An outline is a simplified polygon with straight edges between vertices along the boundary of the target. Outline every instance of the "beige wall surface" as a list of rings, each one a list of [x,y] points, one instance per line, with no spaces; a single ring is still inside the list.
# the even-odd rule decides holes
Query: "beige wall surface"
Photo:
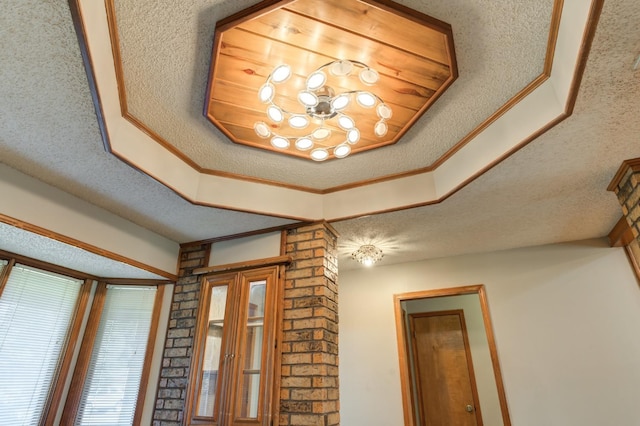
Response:
[[[114,253],[172,274],[176,272],[176,261],[179,251],[179,244],[163,237],[105,210],[8,167],[0,164],[0,193],[2,197],[0,204],[0,214],[8,216],[76,240],[94,247]]]
[[[393,294],[415,291],[479,284],[485,284],[512,422],[515,426],[589,426],[637,424],[637,397],[640,393],[640,290],[623,249],[609,248],[604,240],[591,240],[574,243],[544,246],[346,271],[339,274],[341,425],[400,426],[403,420],[393,301]]]

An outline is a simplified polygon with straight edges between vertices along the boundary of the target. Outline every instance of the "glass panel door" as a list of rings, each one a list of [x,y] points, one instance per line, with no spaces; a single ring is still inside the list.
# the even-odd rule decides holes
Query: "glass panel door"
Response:
[[[200,380],[200,388],[196,416],[213,417],[215,412],[216,396],[218,393],[219,379],[221,367],[221,358],[223,338],[223,331],[228,289],[228,285],[220,285],[212,287],[209,306],[208,325],[206,336],[205,347]]]
[[[240,386],[239,417],[244,418],[257,418],[259,412],[260,386],[262,367],[264,324],[266,293],[266,280],[249,282],[249,291],[246,322],[244,326],[244,341],[240,351],[244,356],[240,380]]]

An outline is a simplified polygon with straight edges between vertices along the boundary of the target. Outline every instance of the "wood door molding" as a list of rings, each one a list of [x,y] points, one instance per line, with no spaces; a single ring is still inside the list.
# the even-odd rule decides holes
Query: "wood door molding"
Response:
[[[493,330],[490,318],[488,304],[484,284],[412,292],[394,295],[394,305],[400,372],[401,391],[403,403],[404,426],[418,426],[414,414],[414,403],[411,378],[409,368],[409,354],[406,324],[404,320],[405,311],[402,306],[403,302],[420,299],[470,294],[477,294],[478,296],[493,369],[502,418],[503,426],[511,426],[510,419],[497,352]]]

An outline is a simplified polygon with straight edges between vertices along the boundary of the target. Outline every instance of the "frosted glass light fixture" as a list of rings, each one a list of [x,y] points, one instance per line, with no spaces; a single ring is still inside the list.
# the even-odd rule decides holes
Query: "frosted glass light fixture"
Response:
[[[323,65],[311,72],[304,80],[304,87],[300,88],[295,95],[291,95],[301,107],[303,111],[291,111],[283,107],[283,103],[291,104],[291,100],[287,101],[284,96],[278,99],[277,86],[286,83],[294,73],[289,65],[281,64],[275,68],[258,91],[258,98],[262,103],[267,105],[266,116],[275,126],[262,121],[255,122],[254,131],[259,137],[270,140],[273,147],[283,150],[290,149],[307,152],[310,158],[316,161],[323,161],[331,157],[343,158],[349,155],[356,144],[360,141],[361,133],[356,119],[350,110],[354,106],[363,110],[369,109],[376,118],[372,128],[373,135],[379,138],[384,137],[388,130],[387,121],[392,117],[392,110],[382,99],[371,90],[343,89],[354,84],[352,77],[357,73],[356,84],[371,86],[376,84],[380,77],[377,71],[362,62],[351,60],[336,60]]]
[[[366,245],[362,245],[359,249],[352,253],[352,258],[357,261],[368,267],[372,266],[383,258],[383,251],[374,245],[368,244]]]

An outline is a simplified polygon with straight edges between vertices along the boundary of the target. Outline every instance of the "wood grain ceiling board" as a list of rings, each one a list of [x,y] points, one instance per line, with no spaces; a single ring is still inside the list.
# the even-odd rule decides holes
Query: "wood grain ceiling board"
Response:
[[[458,76],[451,29],[448,24],[389,1],[332,0],[328,1],[298,0],[294,1],[266,1],[217,22],[204,115],[234,142],[309,159],[308,152],[298,150],[292,145],[286,149],[273,148],[269,138],[260,138],[254,130],[254,123],[262,121],[268,123],[271,132],[295,138],[307,135],[313,127],[300,130],[291,128],[285,121],[278,123],[271,122],[266,115],[267,105],[259,100],[258,92],[276,66],[288,63],[293,75],[285,83],[275,84],[276,92],[273,102],[286,111],[305,114],[305,109],[297,99],[298,92],[304,89],[307,76],[316,69],[333,61],[346,59],[363,63],[378,71],[381,79],[373,86],[364,85],[355,74],[344,77],[328,77],[327,84],[333,88],[336,94],[354,90],[369,91],[380,97],[394,112],[387,122],[388,132],[382,138],[374,135],[374,127],[379,119],[374,108],[364,108],[352,102],[345,112],[355,120],[362,139],[351,150],[356,153],[396,143]],[[326,120],[324,124],[332,130],[332,136],[326,141],[316,142],[316,146],[331,147],[345,141],[345,132],[337,127],[334,120]]]

